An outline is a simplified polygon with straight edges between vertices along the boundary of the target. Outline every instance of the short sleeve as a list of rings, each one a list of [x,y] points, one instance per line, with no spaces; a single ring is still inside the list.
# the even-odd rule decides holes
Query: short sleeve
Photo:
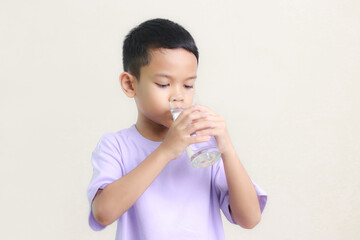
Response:
[[[89,223],[90,227],[94,230],[97,231],[101,230],[106,227],[96,221],[93,215],[92,208],[91,209],[92,202],[96,194],[99,189],[103,189],[109,184],[117,180],[123,176],[123,167],[121,155],[121,150],[119,145],[115,137],[112,133],[108,133],[103,135],[92,154],[91,160],[93,168],[93,175],[87,190],[87,195],[90,206]]]
[[[228,186],[227,184],[225,172],[222,160],[220,160],[218,164],[216,166],[215,178],[214,179],[215,183],[214,183],[217,194],[219,198],[220,207],[225,216],[228,220],[230,222],[234,224],[236,224],[235,220],[232,217],[230,213],[229,202],[229,195]],[[262,213],[265,207],[267,200],[267,194],[251,179],[252,182],[256,191],[260,207],[261,213]]]

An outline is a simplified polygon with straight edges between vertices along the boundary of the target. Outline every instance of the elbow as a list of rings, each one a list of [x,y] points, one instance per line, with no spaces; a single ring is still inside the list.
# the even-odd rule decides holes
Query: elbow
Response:
[[[97,222],[103,226],[107,226],[109,225],[114,221],[112,221],[108,218],[105,216],[101,214],[97,213],[95,214],[94,212],[94,217]]]
[[[241,225],[241,227],[245,228],[246,229],[252,229],[260,222],[261,218],[261,216],[259,219],[255,219],[251,221],[249,221]]]
[[[100,207],[98,203],[96,207],[94,203],[93,205],[92,208],[93,215],[96,221],[100,224],[104,226],[107,226],[113,223],[116,219],[115,220],[111,213],[105,209],[100,204]]]
[[[249,217],[245,219],[238,219],[234,218],[237,224],[243,228],[248,229],[253,229],[261,220],[261,214],[256,214],[255,216]]]

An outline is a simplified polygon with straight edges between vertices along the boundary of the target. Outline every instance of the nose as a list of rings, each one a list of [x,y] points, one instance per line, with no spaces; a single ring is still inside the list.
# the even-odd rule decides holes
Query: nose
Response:
[[[184,93],[179,93],[172,95],[169,100],[171,102],[175,101],[179,102],[182,101],[183,103],[184,99]]]

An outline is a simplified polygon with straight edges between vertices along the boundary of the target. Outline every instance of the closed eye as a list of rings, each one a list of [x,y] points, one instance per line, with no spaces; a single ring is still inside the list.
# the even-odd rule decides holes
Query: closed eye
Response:
[[[162,88],[164,88],[168,86],[168,84],[165,85],[156,83],[156,85]]]
[[[168,84],[162,84],[156,83],[157,86],[161,88],[165,88],[170,85]],[[185,88],[189,89],[193,88],[193,85],[184,85]]]

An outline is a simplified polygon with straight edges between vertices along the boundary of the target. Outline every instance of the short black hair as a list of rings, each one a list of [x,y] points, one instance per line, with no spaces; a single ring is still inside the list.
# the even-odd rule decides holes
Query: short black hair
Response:
[[[149,51],[153,49],[162,48],[172,49],[179,48],[183,48],[189,51],[195,55],[198,63],[199,59],[199,55],[197,47],[193,38],[187,30],[178,24],[167,19],[156,18],[154,19],[148,20],[133,28],[125,38],[123,45],[123,65],[124,71],[128,72],[133,75],[139,80],[140,78],[140,68],[150,63],[150,58]]]

